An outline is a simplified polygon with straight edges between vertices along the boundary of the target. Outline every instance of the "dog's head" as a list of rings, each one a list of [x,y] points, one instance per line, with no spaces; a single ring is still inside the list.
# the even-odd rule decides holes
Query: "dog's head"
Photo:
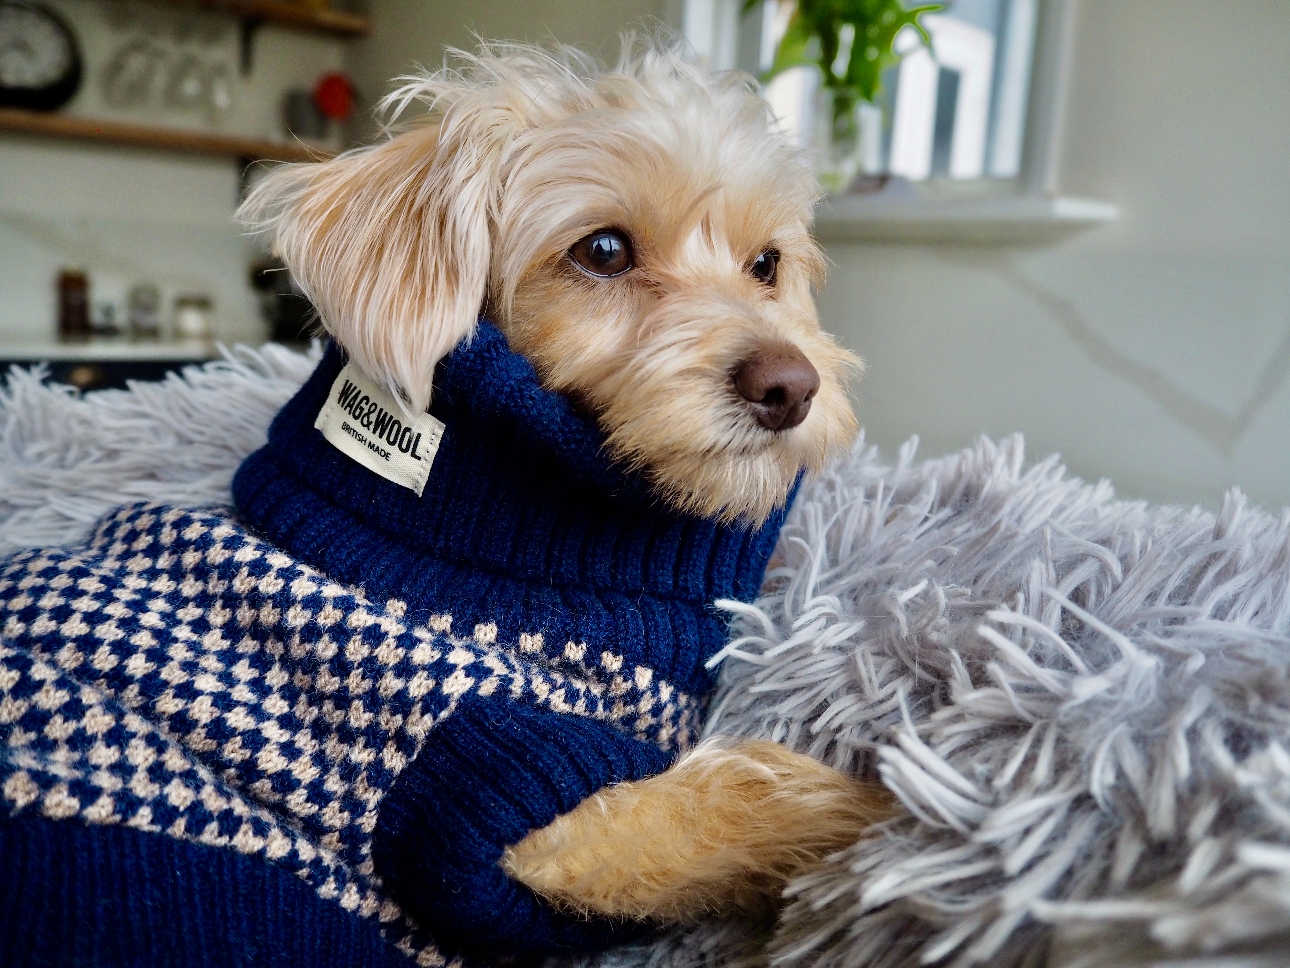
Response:
[[[419,411],[429,403],[435,364],[471,333],[483,308],[505,333],[513,349],[529,358],[547,387],[579,400],[600,422],[613,456],[646,472],[661,495],[677,508],[704,515],[759,522],[783,501],[801,470],[816,471],[849,444],[856,427],[845,389],[847,371],[860,362],[820,330],[810,289],[823,273],[823,258],[808,232],[816,184],[745,75],[706,73],[669,48],[628,46],[617,68],[602,70],[575,52],[496,44],[461,58],[461,66],[406,80],[385,102],[396,119],[416,107],[420,113],[379,143],[319,164],[285,166],[270,174],[243,205],[242,218],[272,234],[275,247],[319,310],[322,322],[359,367]]]

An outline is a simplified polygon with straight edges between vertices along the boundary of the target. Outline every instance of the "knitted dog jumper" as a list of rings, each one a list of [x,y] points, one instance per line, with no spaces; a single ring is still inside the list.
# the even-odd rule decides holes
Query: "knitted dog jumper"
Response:
[[[483,320],[472,340],[439,365],[431,411],[446,427],[422,495],[383,478],[343,455],[314,429],[315,419],[345,362],[333,345],[313,376],[273,422],[267,446],[247,459],[232,483],[241,517],[279,546],[340,581],[363,586],[372,595],[400,598],[413,608],[451,614],[454,630],[493,636],[534,658],[613,681],[614,677],[655,678],[693,699],[709,690],[714,680],[704,664],[725,643],[726,621],[712,605],[717,599],[751,600],[756,594],[784,517],[782,508],[759,530],[674,513],[660,503],[640,477],[622,472],[605,454],[603,434],[592,419],[577,412],[565,397],[543,390],[528,360],[510,350],[501,332]]]
[[[268,445],[245,462],[233,485],[240,516],[136,504],[109,516],[84,548],[22,553],[0,570],[0,804],[0,964],[374,965],[599,947],[633,934],[632,926],[562,915],[500,872],[501,852],[605,786],[658,773],[695,737],[709,677],[703,663],[721,646],[725,630],[714,600],[755,596],[783,515],[754,530],[676,515],[657,504],[643,481],[607,460],[596,424],[542,387],[496,329],[483,322],[476,337],[440,365],[432,413],[445,427],[420,494],[373,472],[336,448],[314,425],[345,364],[335,347],[272,425]]]

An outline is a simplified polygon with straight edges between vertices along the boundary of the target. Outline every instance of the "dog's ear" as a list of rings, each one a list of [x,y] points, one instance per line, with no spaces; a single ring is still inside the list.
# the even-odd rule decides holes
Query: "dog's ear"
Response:
[[[369,147],[353,150],[322,163],[285,165],[269,173],[239,208],[238,219],[270,236],[274,248],[320,313],[322,324],[367,375],[404,399],[412,412],[421,412],[429,402],[435,364],[472,333],[485,295],[490,257],[490,209],[497,183],[498,131],[478,124],[445,124],[441,117]]]

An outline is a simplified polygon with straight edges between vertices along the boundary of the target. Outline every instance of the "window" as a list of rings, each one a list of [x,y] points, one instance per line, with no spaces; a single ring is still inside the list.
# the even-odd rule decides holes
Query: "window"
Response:
[[[885,73],[880,104],[866,116],[866,155],[862,166],[868,175],[895,174],[918,182],[934,176],[958,179],[1017,176],[1020,169],[1037,15],[1037,0],[957,0],[944,12],[922,18],[933,41],[929,50],[911,28],[897,38],[897,50],[905,55],[901,63]],[[811,112],[819,75],[811,68],[798,68],[773,80],[766,92],[782,121],[800,142],[808,142],[812,128]],[[758,73],[768,68],[794,10],[793,0],[765,0],[759,19],[754,15],[739,26],[758,30]],[[720,31],[713,30],[713,38],[702,44],[714,59],[729,59],[736,49],[727,39],[724,51],[714,42]],[[695,11],[697,24],[718,26],[709,15]]]
[[[864,148],[861,166],[869,193],[831,195],[822,207],[817,225],[825,238],[1041,241],[1116,218],[1115,206],[1091,200],[1057,197],[1055,165],[1075,0],[951,0],[943,12],[922,18],[933,42],[930,50],[909,29],[896,40],[905,57],[885,74],[878,104],[864,107],[861,119]],[[699,57],[718,68],[739,68],[758,75],[768,68],[794,9],[794,0],[766,0],[744,16],[742,0],[683,0],[683,30]],[[811,145],[819,76],[816,68],[794,68],[768,83],[765,94],[782,125],[804,147]]]

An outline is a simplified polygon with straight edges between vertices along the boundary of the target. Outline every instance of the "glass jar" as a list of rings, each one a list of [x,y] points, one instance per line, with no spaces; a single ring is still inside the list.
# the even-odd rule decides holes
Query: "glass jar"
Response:
[[[161,293],[157,286],[149,283],[139,283],[131,288],[127,296],[127,323],[131,336],[140,340],[155,340],[161,337]]]
[[[852,93],[843,89],[821,86],[815,92],[812,102],[811,150],[821,187],[829,194],[845,192],[859,176],[879,174],[882,168],[882,116],[880,108],[858,98]]]
[[[175,301],[175,338],[183,340],[204,340],[211,336],[212,299],[206,294],[185,294],[177,297]]]

